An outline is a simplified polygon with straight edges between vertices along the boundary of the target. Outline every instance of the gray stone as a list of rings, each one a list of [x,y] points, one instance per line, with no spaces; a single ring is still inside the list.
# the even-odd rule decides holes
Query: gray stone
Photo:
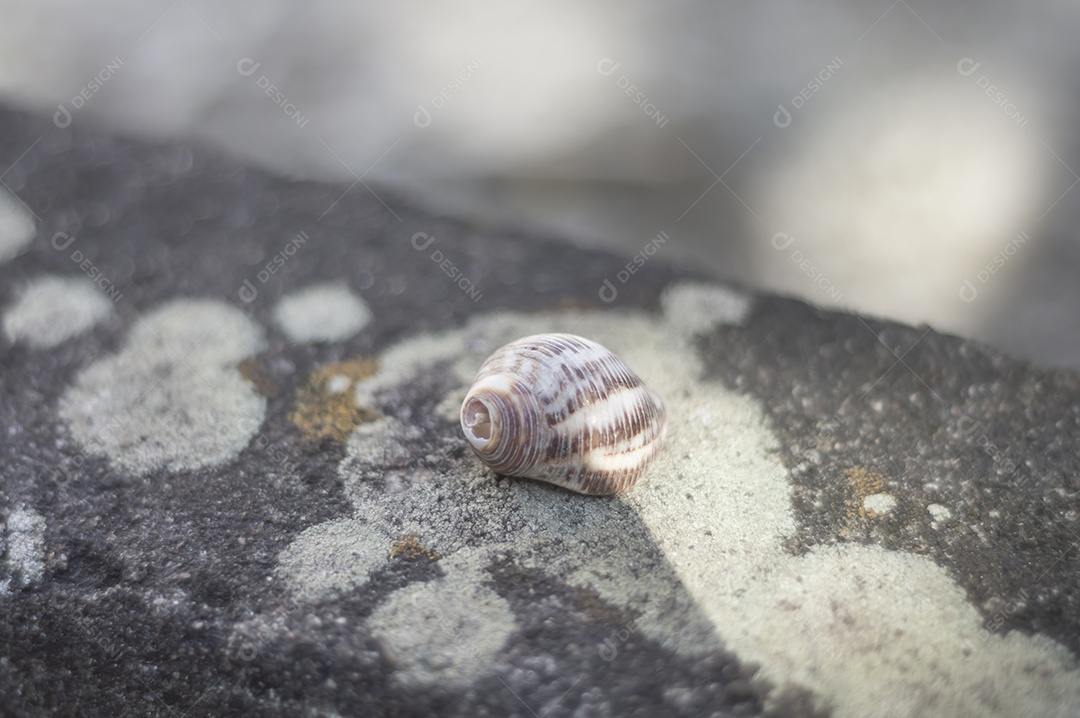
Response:
[[[113,317],[53,346],[6,340],[0,354],[0,512],[4,516],[0,690],[4,714],[172,715],[427,714],[484,715],[1074,715],[1080,707],[1080,581],[1078,577],[1080,377],[1031,366],[956,338],[718,285],[651,259],[613,294],[605,288],[625,259],[430,216],[384,193],[392,211],[363,189],[290,182],[192,147],[136,143],[53,126],[47,119],[0,111],[0,172],[32,146],[12,190],[42,219],[38,239],[0,268],[0,313],[18,303],[18,280],[71,272],[76,249],[119,294]],[[456,408],[484,357],[511,338],[543,331],[577,332],[609,346],[663,396],[669,412],[668,443],[653,469],[630,492],[611,498],[584,497],[538,482],[494,476],[475,459],[460,436]],[[284,324],[278,309],[325,286],[363,306],[363,320],[308,336],[301,331],[347,315],[317,296]],[[439,261],[417,240],[438,237]]]

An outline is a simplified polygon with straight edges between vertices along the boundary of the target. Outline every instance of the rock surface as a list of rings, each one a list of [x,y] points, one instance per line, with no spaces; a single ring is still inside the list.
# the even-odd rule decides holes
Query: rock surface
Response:
[[[1080,459],[1080,376],[1038,369],[957,338],[714,285],[653,259],[630,275],[623,259],[435,217],[366,189],[287,181],[185,145],[155,146],[56,127],[38,118],[0,111],[0,319],[8,329],[0,340],[0,698],[4,715],[734,715],[850,716],[1075,715],[1080,709]],[[535,482],[495,477],[476,461],[460,436],[456,415],[466,387],[487,354],[512,338],[542,331],[569,331],[596,339],[616,352],[666,399],[669,445],[640,485],[617,498],[586,498]],[[88,312],[74,305],[64,285],[101,293]]]

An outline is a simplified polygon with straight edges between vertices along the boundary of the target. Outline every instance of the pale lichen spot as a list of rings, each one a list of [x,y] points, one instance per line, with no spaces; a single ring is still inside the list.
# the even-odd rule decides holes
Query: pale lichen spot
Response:
[[[118,353],[101,358],[79,372],[60,400],[59,412],[80,444],[91,453],[104,455],[124,469],[140,476],[156,469],[180,471],[218,465],[238,456],[263,422],[267,402],[241,374],[237,364],[264,348],[263,329],[238,309],[218,300],[175,300],[139,319]]]
[[[362,330],[372,320],[372,313],[367,304],[344,283],[326,283],[312,286],[295,292],[281,299],[274,308],[274,320],[290,340],[299,343],[332,342],[345,340]]]
[[[385,565],[393,540],[385,533],[363,522],[352,519],[338,519],[313,526],[301,533],[278,558],[277,574],[291,585],[295,594],[303,599],[312,600],[333,592],[345,592],[354,590],[366,583],[372,571]]]
[[[928,504],[927,510],[936,524],[940,524],[945,522],[952,518],[952,512],[945,506],[938,504]]]
[[[327,379],[325,387],[327,392],[331,394],[340,394],[346,391],[352,386],[353,382],[347,375],[341,374],[335,374]]]
[[[716,284],[687,281],[668,287],[661,296],[661,305],[668,321],[673,323],[682,334],[693,335],[702,334],[720,325],[741,325],[745,320],[752,305],[752,297],[745,293]]]
[[[11,573],[18,577],[22,587],[26,587],[38,582],[43,578],[45,570],[45,542],[44,537],[46,522],[43,516],[33,509],[22,507],[15,510],[8,516],[6,529],[7,547],[7,564]]]
[[[364,381],[358,382],[354,390],[356,402],[363,407],[374,407],[377,403],[377,397],[380,392],[398,385],[418,372],[436,362],[458,358],[467,353],[465,338],[460,331],[426,335],[412,339],[389,348],[379,357],[380,367],[378,373]],[[472,371],[474,376],[479,363]]]
[[[96,324],[108,318],[113,310],[113,303],[87,279],[80,277],[65,277],[46,275],[35,278],[21,290],[14,303],[5,313],[3,319],[3,331],[9,341],[24,343],[34,349],[49,349],[87,332]]]
[[[506,600],[484,585],[482,575],[461,576],[456,574],[468,570],[448,565],[446,576],[426,582],[411,584],[393,593],[369,618],[368,625],[373,635],[382,644],[383,652],[395,667],[394,677],[405,684],[467,686],[479,678],[497,672],[497,656],[516,629],[513,612]]]
[[[29,210],[20,200],[5,189],[0,188],[0,264],[4,263],[23,252],[35,236],[36,230],[34,217]]]
[[[436,415],[449,422],[457,424],[460,419],[460,411],[468,392],[468,387],[464,386],[458,386],[448,392],[435,408]]]
[[[891,494],[883,493],[876,493],[865,497],[863,500],[863,507],[869,517],[879,516],[889,513],[897,505],[897,501]]]

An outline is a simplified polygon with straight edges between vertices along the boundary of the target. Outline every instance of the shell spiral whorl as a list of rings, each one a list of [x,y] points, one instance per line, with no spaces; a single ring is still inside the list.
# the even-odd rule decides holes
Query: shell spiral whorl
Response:
[[[571,334],[545,334],[527,337],[503,346],[488,358],[479,371],[463,403],[460,416],[465,437],[479,458],[497,473],[546,481],[583,494],[610,495],[633,486],[661,449],[666,429],[666,414],[662,400],[642,383],[639,377],[616,356],[595,342]]]

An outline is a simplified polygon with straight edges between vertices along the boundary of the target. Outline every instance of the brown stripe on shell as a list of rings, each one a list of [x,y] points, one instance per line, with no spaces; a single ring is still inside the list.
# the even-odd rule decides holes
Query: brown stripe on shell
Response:
[[[663,445],[667,416],[660,397],[643,385],[639,377],[616,356],[595,342],[569,334],[534,335],[511,343],[494,352],[480,369],[461,409],[461,424],[466,437],[477,456],[497,473],[542,480],[585,494],[610,495],[631,487],[647,469]]]

